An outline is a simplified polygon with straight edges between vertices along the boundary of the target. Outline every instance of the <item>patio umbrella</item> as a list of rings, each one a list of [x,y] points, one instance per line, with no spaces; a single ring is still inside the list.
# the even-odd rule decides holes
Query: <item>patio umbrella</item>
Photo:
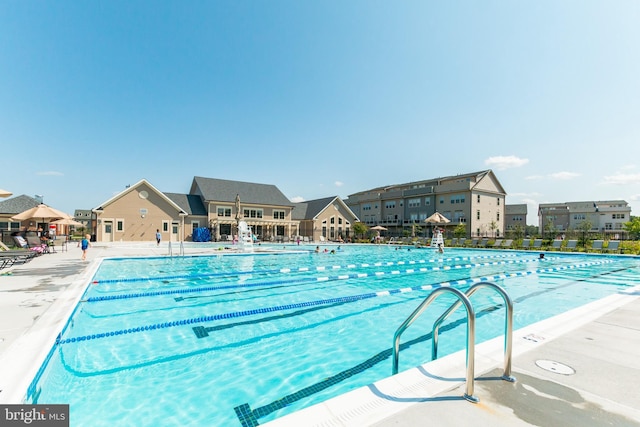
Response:
[[[0,190],[0,197],[3,198],[9,197],[13,194],[11,192],[1,189]]]
[[[70,234],[69,231],[68,227],[70,226],[81,227],[85,227],[85,224],[82,223],[75,220],[71,217],[67,218],[65,218],[53,221],[51,224],[65,226],[67,232],[63,234]]]
[[[426,223],[439,224],[445,224],[450,222],[450,220],[448,219],[443,215],[438,212],[435,212],[434,214],[430,216],[426,219],[425,220]]]
[[[70,226],[83,227],[86,225],[82,223],[73,219],[74,218],[64,218],[62,219],[56,220],[51,222],[51,224],[62,225]]]
[[[71,216],[63,212],[44,204],[39,205],[34,207],[23,212],[13,216],[12,219],[20,221],[23,221],[31,219],[41,219],[43,223],[46,220],[60,219],[71,218]]]
[[[373,227],[372,227],[371,226],[371,230],[384,231],[385,231],[388,229],[379,225]]]

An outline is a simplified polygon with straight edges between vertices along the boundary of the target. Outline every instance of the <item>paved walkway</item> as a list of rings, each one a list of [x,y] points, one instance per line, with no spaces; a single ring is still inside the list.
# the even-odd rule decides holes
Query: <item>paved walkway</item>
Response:
[[[463,400],[464,357],[458,354],[438,360],[272,422],[272,426],[407,426],[422,425],[455,426],[463,425],[488,426],[640,426],[640,289],[636,288],[625,295],[616,295],[588,306],[514,332],[514,355],[512,372],[518,382],[510,383],[500,380],[502,360],[502,339],[477,346],[475,396],[481,400],[477,405]],[[0,403],[20,403],[26,389],[53,343],[56,335],[77,303],[84,288],[98,267],[98,258],[110,256],[168,255],[166,244],[159,248],[154,243],[133,245],[120,244],[96,245],[89,249],[87,261],[80,261],[81,249],[71,245],[67,251],[41,255],[28,263],[0,271]],[[439,391],[431,393],[436,382]]]

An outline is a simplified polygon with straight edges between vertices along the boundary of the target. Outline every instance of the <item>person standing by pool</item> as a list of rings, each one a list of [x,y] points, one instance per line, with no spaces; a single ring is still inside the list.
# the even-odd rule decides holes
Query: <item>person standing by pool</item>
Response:
[[[87,249],[92,246],[91,245],[89,240],[91,235],[87,234],[86,234],[84,238],[78,244],[78,246],[81,246],[82,252],[82,258],[81,258],[83,261],[86,260]]]
[[[158,228],[156,231],[156,236],[157,246],[159,246],[161,242],[161,234]]]

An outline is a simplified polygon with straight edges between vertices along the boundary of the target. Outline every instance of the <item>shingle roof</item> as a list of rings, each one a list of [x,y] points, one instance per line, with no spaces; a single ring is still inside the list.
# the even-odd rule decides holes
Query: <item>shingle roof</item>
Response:
[[[240,196],[241,203],[281,206],[293,206],[293,203],[274,185],[254,183],[199,177],[194,177],[190,193],[194,194],[197,187],[205,201],[217,201],[235,203],[236,195]]]
[[[166,193],[165,191],[164,195],[170,199],[176,204],[182,208],[188,215],[194,215],[205,216],[207,215],[207,211],[202,202],[201,198],[197,195],[193,195],[177,193]]]
[[[295,203],[294,205],[295,207],[292,212],[292,219],[299,220],[312,219],[320,213],[330,204],[335,200],[337,196],[325,197],[327,198],[318,199],[300,203]]]
[[[21,195],[0,202],[0,214],[10,214],[14,215],[25,211],[39,205],[41,203],[36,199],[26,195]]]

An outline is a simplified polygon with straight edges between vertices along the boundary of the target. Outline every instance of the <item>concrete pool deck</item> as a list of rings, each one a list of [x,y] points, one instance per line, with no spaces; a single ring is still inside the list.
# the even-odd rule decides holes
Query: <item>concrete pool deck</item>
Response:
[[[611,426],[640,426],[640,288],[636,287],[625,294],[620,293],[514,332],[512,374],[518,379],[514,384],[502,380],[502,337],[476,346],[474,395],[481,401],[475,405],[464,400],[465,354],[460,352],[385,379],[268,423],[272,426],[402,426],[425,425],[451,426],[466,425]],[[25,264],[0,271],[0,403],[21,403],[26,389],[34,376],[103,257],[132,256],[165,256],[169,253],[165,243],[159,248],[154,244],[115,244],[96,244],[89,249],[87,262],[82,262],[80,249],[72,245],[64,253],[59,246],[56,253],[42,255]]]

